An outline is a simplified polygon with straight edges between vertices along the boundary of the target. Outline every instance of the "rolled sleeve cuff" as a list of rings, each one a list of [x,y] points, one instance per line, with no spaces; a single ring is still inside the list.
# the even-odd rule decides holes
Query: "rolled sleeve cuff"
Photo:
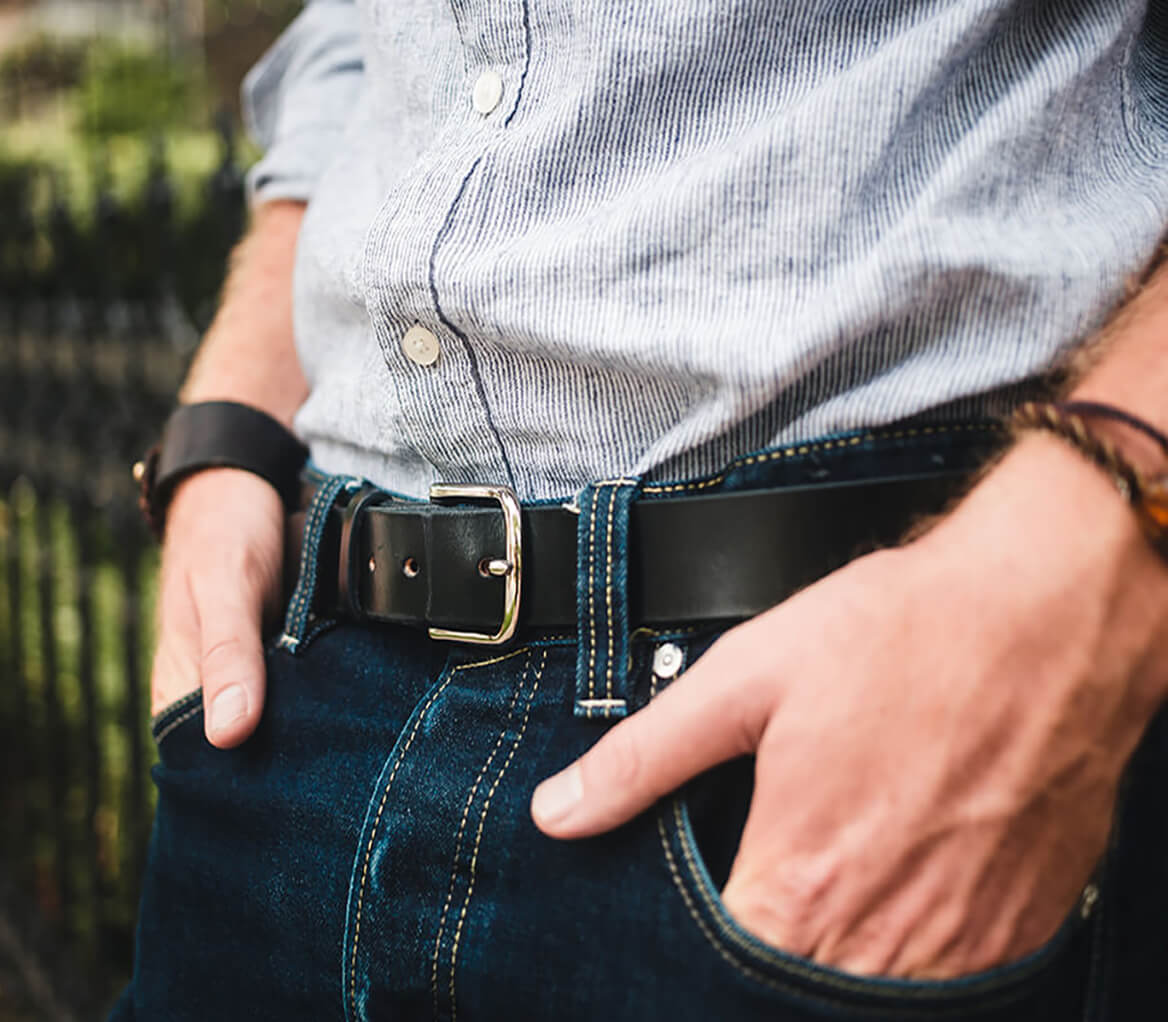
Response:
[[[278,199],[308,200],[326,166],[334,158],[363,82],[364,63],[355,5],[337,0],[322,0],[310,4],[247,75],[242,88],[244,119],[249,133],[265,151],[265,155],[248,173],[248,195],[253,205]]]

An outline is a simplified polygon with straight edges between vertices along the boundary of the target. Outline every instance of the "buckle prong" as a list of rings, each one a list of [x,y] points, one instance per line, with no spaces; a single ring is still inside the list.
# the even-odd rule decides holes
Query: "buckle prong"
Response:
[[[487,559],[483,565],[488,575],[504,580],[503,614],[499,630],[493,634],[457,631],[433,627],[428,630],[432,639],[487,645],[502,645],[514,636],[518,625],[521,590],[522,562],[522,530],[520,505],[516,494],[508,487],[489,485],[433,484],[430,490],[430,501],[436,503],[483,501],[497,504],[502,512],[505,532],[505,552],[503,558]]]

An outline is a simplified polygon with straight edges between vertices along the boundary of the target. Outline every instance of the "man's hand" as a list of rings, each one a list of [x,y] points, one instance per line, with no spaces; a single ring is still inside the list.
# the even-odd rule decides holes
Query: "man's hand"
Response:
[[[226,748],[242,743],[258,723],[264,696],[265,676],[261,642],[263,611],[273,611],[281,590],[284,513],[277,491],[256,475],[232,468],[201,471],[179,485],[168,509],[159,599],[158,642],[151,679],[154,712],[203,685],[206,735],[213,744]],[[183,390],[184,401],[230,400],[256,406],[289,427],[308,389],[293,346],[292,275],[297,239],[305,207],[299,202],[273,202],[255,209],[251,231],[234,255],[221,306],[199,352]]]
[[[1162,695],[1168,574],[1143,540],[1130,512],[1102,474],[1056,440],[1038,436],[1021,445],[955,512],[922,538],[902,548],[862,558],[773,610],[729,632],[646,709],[618,725],[574,765],[536,789],[533,819],[551,837],[574,838],[610,830],[702,770],[739,755],[756,754],[756,784],[749,816],[723,899],[740,924],[774,946],[854,973],[947,979],[1016,959],[1046,942],[1065,918],[1104,850],[1121,770]]]
[[[159,594],[158,643],[151,676],[153,713],[202,686],[207,738],[223,749],[239,744],[250,734],[258,721],[264,698],[265,670],[261,640],[262,619],[277,609],[281,583],[284,513],[277,491],[258,476],[236,469],[218,469],[201,472],[180,484],[169,509]]]

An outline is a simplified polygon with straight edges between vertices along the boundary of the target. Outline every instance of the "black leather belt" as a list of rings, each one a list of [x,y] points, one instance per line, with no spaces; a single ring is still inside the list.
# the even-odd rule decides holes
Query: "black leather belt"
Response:
[[[431,503],[401,501],[368,486],[342,497],[331,513],[322,538],[315,612],[319,615],[427,627],[435,637],[494,643],[506,642],[517,628],[570,629],[576,625],[577,515],[570,507],[539,505],[520,509],[511,492],[501,488],[437,487]],[[631,508],[629,551],[629,619],[633,627],[744,619],[764,611],[863,552],[896,543],[916,518],[942,509],[969,477],[966,472],[761,490],[638,500]],[[288,546],[291,566],[300,558],[295,521]]]

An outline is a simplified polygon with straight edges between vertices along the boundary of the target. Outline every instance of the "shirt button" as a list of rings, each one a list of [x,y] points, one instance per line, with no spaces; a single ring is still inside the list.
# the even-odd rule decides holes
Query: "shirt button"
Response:
[[[435,334],[420,325],[415,325],[406,332],[401,341],[401,346],[406,357],[419,366],[430,366],[437,362],[440,354],[440,344]]]
[[[503,81],[499,74],[491,70],[483,72],[476,81],[473,88],[473,105],[478,112],[483,115],[489,114],[499,105],[503,92]]]

